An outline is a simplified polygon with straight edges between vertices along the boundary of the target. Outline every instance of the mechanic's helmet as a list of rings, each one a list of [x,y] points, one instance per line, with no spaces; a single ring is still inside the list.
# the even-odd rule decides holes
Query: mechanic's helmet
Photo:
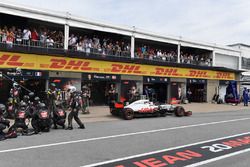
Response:
[[[56,87],[56,84],[55,83],[51,83],[50,86],[52,87]]]
[[[19,86],[18,83],[13,83],[13,87],[16,88]]]
[[[19,74],[23,73],[22,72],[22,69],[18,67],[16,69],[16,73]]]
[[[38,106],[40,108],[45,108],[46,107],[45,103],[39,103]]]
[[[35,102],[39,102],[40,100],[40,98],[39,97],[35,97],[34,100]]]
[[[34,92],[30,92],[28,95],[29,97],[33,97],[35,95]]]
[[[13,103],[13,98],[8,98],[8,103]]]
[[[23,97],[23,101],[26,102],[28,102],[30,98],[29,97],[28,95],[24,95]]]
[[[70,89],[70,93],[72,93],[76,92],[76,87],[74,86],[70,86],[69,89]]]
[[[26,107],[27,105],[28,104],[23,101],[20,102],[20,107]]]
[[[1,104],[0,105],[0,114],[4,113],[4,112],[6,109],[5,105]]]

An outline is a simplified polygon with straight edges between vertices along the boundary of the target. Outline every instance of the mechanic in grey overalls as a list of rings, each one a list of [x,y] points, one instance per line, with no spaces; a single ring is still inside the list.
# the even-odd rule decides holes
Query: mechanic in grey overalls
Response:
[[[82,89],[82,99],[83,103],[82,108],[82,112],[83,114],[87,114],[91,113],[89,111],[89,104],[91,93],[91,92],[88,86],[83,86]]]

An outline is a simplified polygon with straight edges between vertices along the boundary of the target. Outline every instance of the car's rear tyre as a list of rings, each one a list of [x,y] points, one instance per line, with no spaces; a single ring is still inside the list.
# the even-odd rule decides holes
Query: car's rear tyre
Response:
[[[185,111],[183,107],[179,106],[178,105],[175,109],[175,115],[178,117],[183,117],[185,115]]]
[[[124,119],[127,120],[132,120],[134,117],[134,111],[131,109],[125,109],[124,112]]]

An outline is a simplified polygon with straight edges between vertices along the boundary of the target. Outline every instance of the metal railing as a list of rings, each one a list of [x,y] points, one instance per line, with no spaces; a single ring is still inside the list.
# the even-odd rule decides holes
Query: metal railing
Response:
[[[12,42],[2,41],[4,36],[0,35],[0,48],[7,50],[18,51],[22,50],[27,52],[36,50],[36,52],[40,52],[45,54],[49,52],[52,53],[56,53],[61,54],[65,56],[69,56],[73,55],[81,57],[100,58],[104,59],[107,58],[118,60],[122,59],[123,60],[138,60],[140,63],[140,60],[145,60],[150,62],[171,63],[177,63],[177,55],[156,56],[158,55],[145,56],[141,57],[136,53],[134,58],[131,58],[130,50],[128,51],[123,51],[111,49],[103,48],[86,48],[82,47],[82,49],[80,49],[76,47],[69,48],[68,50],[64,50],[64,45],[63,43],[51,42],[36,40],[15,39],[14,42]],[[198,61],[194,60],[190,61],[186,61],[182,60],[180,64],[188,64],[202,66],[212,66],[212,61],[208,62],[204,61]]]

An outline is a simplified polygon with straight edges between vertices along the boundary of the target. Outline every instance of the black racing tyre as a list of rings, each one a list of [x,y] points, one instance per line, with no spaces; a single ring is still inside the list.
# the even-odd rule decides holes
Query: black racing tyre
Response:
[[[183,117],[185,115],[185,111],[183,107],[179,106],[178,105],[175,109],[175,112],[174,112],[177,117]]]
[[[125,109],[124,112],[124,119],[127,120],[132,120],[134,117],[134,111],[133,110],[128,108],[129,109]]]
[[[163,110],[159,110],[160,116],[162,117],[166,117],[167,115],[167,111],[162,109]]]
[[[162,115],[161,113],[161,117],[166,117],[167,115],[167,113],[163,113]]]

